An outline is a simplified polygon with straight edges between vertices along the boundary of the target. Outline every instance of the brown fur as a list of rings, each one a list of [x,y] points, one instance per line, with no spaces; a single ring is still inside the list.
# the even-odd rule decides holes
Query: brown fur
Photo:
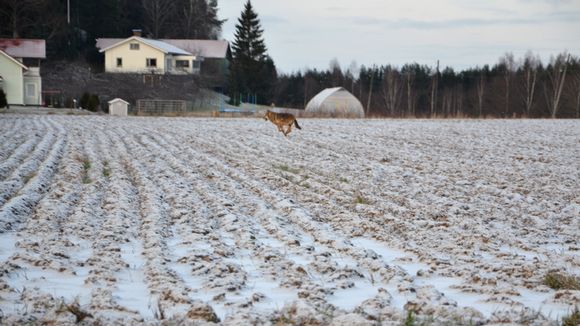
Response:
[[[278,113],[268,110],[263,118],[266,120],[269,120],[277,126],[279,131],[283,133],[286,137],[291,131],[293,123],[297,129],[301,129],[294,115],[287,113]],[[283,129],[284,126],[288,126],[286,130]]]

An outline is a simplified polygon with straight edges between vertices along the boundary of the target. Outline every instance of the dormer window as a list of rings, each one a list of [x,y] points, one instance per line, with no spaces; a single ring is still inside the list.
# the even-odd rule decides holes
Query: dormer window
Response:
[[[130,45],[130,49],[133,50],[139,50],[140,46],[140,44],[138,43],[131,43]]]

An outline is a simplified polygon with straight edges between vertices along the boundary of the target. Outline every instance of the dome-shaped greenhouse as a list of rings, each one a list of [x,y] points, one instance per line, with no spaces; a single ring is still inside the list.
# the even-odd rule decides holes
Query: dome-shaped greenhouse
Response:
[[[362,105],[358,99],[342,87],[337,87],[335,88],[328,88],[322,91],[309,101],[306,107],[306,112],[314,116],[327,117],[356,118],[364,118],[364,110]]]

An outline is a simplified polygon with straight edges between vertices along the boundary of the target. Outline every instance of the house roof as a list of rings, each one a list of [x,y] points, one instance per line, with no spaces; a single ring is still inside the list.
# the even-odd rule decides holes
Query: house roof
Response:
[[[161,51],[165,53],[171,54],[186,55],[193,55],[186,51],[175,46],[162,41],[144,38],[136,36],[131,37],[126,39],[104,39],[105,40],[121,40],[116,42],[112,42],[108,41],[99,43],[99,40],[104,40],[102,39],[97,39],[97,47],[102,49],[98,52],[104,52],[110,49],[131,41],[138,41],[148,45]]]
[[[188,55],[194,55],[209,58],[226,58],[229,47],[229,43],[224,40],[203,40],[181,39],[163,39],[156,42],[161,42],[170,45],[188,53]],[[119,44],[128,39],[114,38],[98,38],[95,46],[100,49],[100,52],[103,52],[115,45]],[[143,40],[156,41],[150,39],[142,38]]]
[[[0,55],[7,57],[9,60],[23,68],[23,69],[28,70],[28,68],[19,61],[14,58],[2,50],[0,50]]]
[[[207,58],[226,58],[229,45],[228,41],[222,40],[203,40],[181,39],[162,39],[161,41],[171,44],[187,51],[195,55]]]
[[[0,38],[0,49],[11,56],[15,58],[35,58],[42,59],[46,58],[46,44],[45,40],[39,39],[12,39]]]

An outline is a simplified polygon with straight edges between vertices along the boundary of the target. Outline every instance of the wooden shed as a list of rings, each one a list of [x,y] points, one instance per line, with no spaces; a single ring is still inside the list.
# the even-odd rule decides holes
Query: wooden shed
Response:
[[[115,116],[128,116],[128,109],[129,103],[119,98],[116,98],[108,102],[109,106],[109,114]]]
[[[340,87],[328,88],[322,91],[309,101],[306,107],[306,112],[311,115],[315,116],[324,117],[356,118],[364,118],[364,110],[362,105],[358,99],[344,88]]]

